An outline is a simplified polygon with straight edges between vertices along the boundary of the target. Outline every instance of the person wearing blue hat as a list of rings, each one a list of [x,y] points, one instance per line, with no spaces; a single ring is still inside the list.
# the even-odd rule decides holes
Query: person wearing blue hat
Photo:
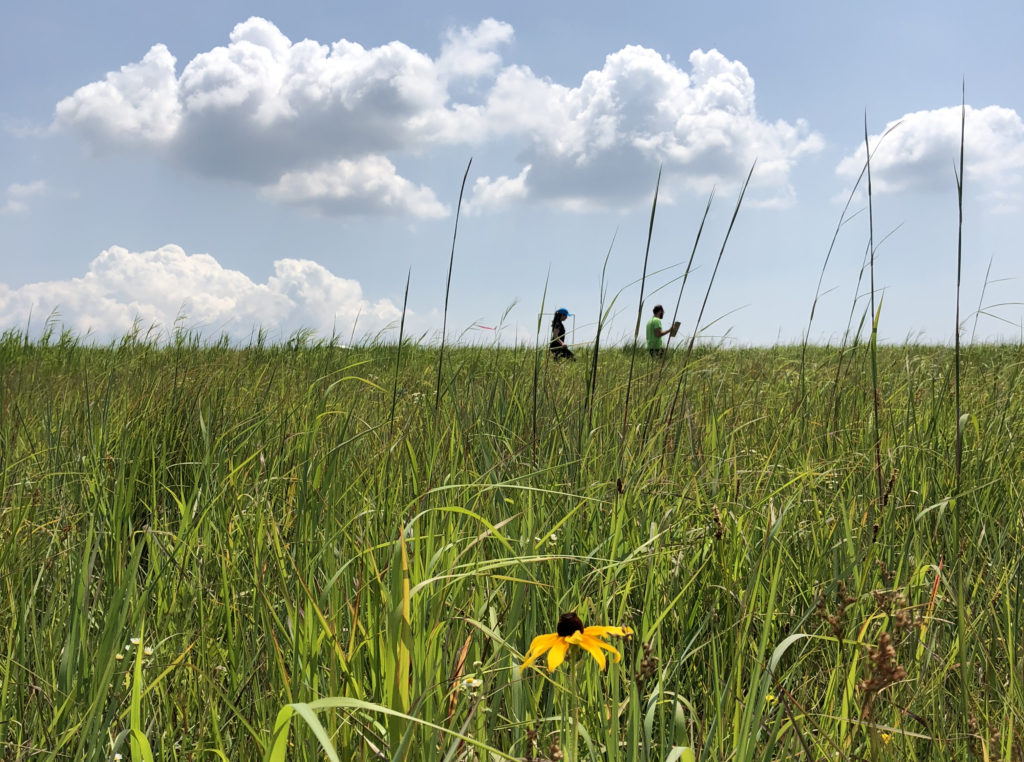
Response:
[[[572,350],[570,350],[565,341],[566,330],[564,324],[564,319],[572,315],[566,308],[563,307],[556,310],[551,326],[551,340],[549,346],[551,352],[554,359],[558,360],[565,359],[575,360]]]

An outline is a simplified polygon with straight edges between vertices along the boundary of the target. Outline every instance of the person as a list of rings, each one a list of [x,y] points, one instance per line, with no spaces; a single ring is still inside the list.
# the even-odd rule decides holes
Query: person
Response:
[[[646,323],[646,343],[649,353],[653,359],[663,357],[665,352],[662,341],[662,337],[671,333],[672,328],[662,330],[662,319],[664,315],[663,307],[659,304],[653,308],[653,317]]]
[[[549,346],[551,352],[554,359],[558,360],[563,359],[575,359],[574,355],[565,342],[566,331],[563,320],[571,315],[567,309],[563,307],[556,310],[551,326],[551,340]]]

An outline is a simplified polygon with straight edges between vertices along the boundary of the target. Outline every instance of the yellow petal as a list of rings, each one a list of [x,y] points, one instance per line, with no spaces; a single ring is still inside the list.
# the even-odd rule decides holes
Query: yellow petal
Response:
[[[627,637],[633,634],[633,629],[629,627],[607,626],[589,626],[584,629],[584,634],[593,637],[607,637],[612,635],[622,637]]]
[[[523,663],[520,667],[521,673],[527,669],[532,663],[555,645],[560,639],[556,632],[537,636],[532,641]]]
[[[608,651],[612,655],[613,661],[618,662],[622,659],[619,651],[609,644],[589,634],[581,633],[577,644],[591,653],[601,666],[602,671],[604,669],[605,661],[604,654],[600,652],[602,649]]]
[[[578,640],[577,644],[589,653],[598,663],[600,670],[604,670],[606,666],[606,659],[602,651],[600,646],[605,645],[605,648],[611,648],[592,636],[583,635]]]
[[[542,652],[550,648],[559,637],[557,633],[550,633],[536,636],[531,642],[529,651],[533,651],[540,648]]]
[[[547,668],[549,672],[553,672],[564,660],[569,647],[569,643],[567,639],[556,636],[559,640],[551,646],[547,658]]]

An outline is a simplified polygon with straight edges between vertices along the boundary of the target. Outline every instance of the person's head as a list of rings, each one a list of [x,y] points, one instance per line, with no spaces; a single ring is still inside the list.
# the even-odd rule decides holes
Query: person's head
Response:
[[[662,305],[654,305],[653,312],[654,316],[660,319],[664,316],[664,311]]]
[[[564,307],[556,310],[555,314],[555,318],[560,321],[570,316],[569,311]]]

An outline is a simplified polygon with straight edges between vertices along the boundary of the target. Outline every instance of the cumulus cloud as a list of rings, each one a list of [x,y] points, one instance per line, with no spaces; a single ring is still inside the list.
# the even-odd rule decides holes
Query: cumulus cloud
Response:
[[[872,191],[879,193],[906,191],[955,191],[954,166],[959,166],[961,134],[961,106],[910,113],[886,125],[885,130],[869,138],[871,145],[877,147],[872,158]],[[1024,122],[1014,110],[995,105],[979,109],[967,106],[965,123],[965,186],[984,189],[979,195],[1007,210],[1020,202],[1020,186],[1024,169]],[[864,150],[862,146],[843,159],[835,171],[844,178],[855,180],[864,165]]]
[[[417,218],[438,218],[447,216],[448,210],[428,187],[415,185],[397,174],[395,166],[385,157],[373,155],[356,161],[342,160],[308,171],[286,173],[272,186],[265,191],[268,196],[289,203],[312,206],[324,213],[370,213],[386,211],[410,215]]]
[[[648,193],[652,170],[663,164],[669,178],[675,177],[683,187],[703,193],[715,185],[735,185],[742,181],[755,158],[759,161],[753,187],[766,200],[790,197],[789,173],[801,156],[820,150],[824,142],[803,120],[766,122],[755,112],[755,82],[742,62],[730,60],[716,50],[694,52],[689,56],[690,74],[656,51],[638,46],[628,46],[606,58],[603,69],[587,72],[578,87],[568,88],[537,77],[526,67],[508,67],[499,75],[485,105],[489,120],[496,130],[528,136],[525,160],[533,166],[527,186],[532,194],[582,206]]]
[[[12,183],[6,190],[6,201],[0,208],[1,213],[16,214],[28,211],[28,199],[43,195],[47,189],[45,181],[38,180],[28,183]]]
[[[155,45],[142,61],[110,74],[104,81],[86,85],[56,105],[56,126],[74,133],[95,149],[111,150],[127,144],[166,150],[172,159],[203,173],[266,184],[286,172],[303,170],[337,158],[356,159],[375,152],[419,149],[442,140],[453,125],[454,112],[446,108],[447,93],[435,61],[398,41],[370,49],[345,39],[328,46],[307,39],[294,44],[268,20],[252,18],[234,27],[228,44],[197,55],[175,76],[175,61],[163,45]],[[469,46],[477,57],[483,54],[487,35]]]
[[[516,177],[501,176],[492,180],[489,176],[477,178],[474,183],[471,195],[471,201],[466,204],[466,212],[471,213],[478,213],[488,210],[501,208],[514,201],[526,198],[527,194],[526,180],[532,166],[527,164]]]
[[[447,80],[462,78],[474,79],[493,74],[501,64],[501,58],[495,49],[500,45],[511,42],[514,36],[514,30],[510,24],[492,19],[485,19],[475,28],[462,27],[457,30],[448,30],[437,65],[441,76]]]
[[[627,202],[649,195],[651,169],[663,164],[670,184],[702,193],[713,185],[738,184],[755,157],[759,162],[753,191],[767,201],[790,198],[789,173],[800,157],[820,149],[823,141],[803,120],[767,122],[756,113],[754,80],[744,65],[714,50],[691,53],[688,72],[655,50],[631,45],[607,56],[601,69],[587,72],[571,87],[537,76],[526,65],[504,65],[499,50],[514,39],[513,27],[495,19],[448,31],[435,58],[398,41],[370,48],[345,39],[329,44],[308,40],[293,42],[268,20],[254,17],[234,27],[227,44],[199,54],[180,67],[164,45],[155,45],[142,60],[83,87],[57,104],[55,124],[100,152],[130,148],[153,151],[203,174],[240,180],[273,190],[270,196],[290,203],[312,185],[349,188],[354,174],[385,161],[401,167],[401,158],[445,146],[511,145],[520,154],[522,170],[501,186],[481,185],[478,209],[496,206],[495,198],[531,198],[581,208]],[[361,203],[325,203],[337,193],[318,194],[316,208],[333,213],[362,213],[370,210],[436,216],[441,208],[430,189],[393,171],[386,186],[412,202],[396,202],[394,193],[372,194]]]
[[[175,58],[163,44],[152,47],[140,62],[124,66],[117,72],[108,73],[105,80],[88,84],[57,104],[56,121],[58,125],[74,125],[75,131],[94,148],[118,147],[124,142],[135,144],[161,144],[172,140],[180,127],[182,111],[178,96],[178,83],[175,73]]]
[[[83,276],[66,280],[33,283],[14,289],[0,282],[0,325],[26,325],[30,317],[57,313],[62,324],[77,332],[113,338],[131,330],[135,322],[169,329],[182,316],[188,326],[216,336],[223,332],[237,340],[246,340],[260,327],[286,337],[298,329],[312,329],[324,337],[336,332],[347,337],[357,323],[360,331],[378,331],[400,317],[400,311],[386,298],[372,303],[364,297],[359,282],[337,276],[318,263],[302,259],[282,259],[274,262],[274,274],[264,283],[257,283],[241,272],[225,268],[209,254],[188,254],[176,245],[168,245],[154,251],[134,252],[115,246],[97,255]]]

